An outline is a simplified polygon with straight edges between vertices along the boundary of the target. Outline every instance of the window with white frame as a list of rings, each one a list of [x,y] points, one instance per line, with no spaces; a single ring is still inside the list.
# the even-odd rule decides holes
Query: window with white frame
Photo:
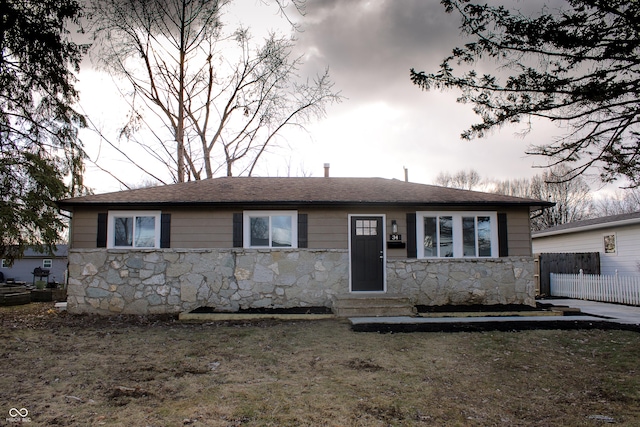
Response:
[[[8,268],[10,267],[9,262],[8,260],[4,259],[1,260],[0,268]]]
[[[244,247],[251,248],[296,248],[298,239],[297,234],[297,211],[245,211],[243,214],[243,239]]]
[[[108,221],[107,236],[109,248],[160,248],[160,211],[109,211],[108,216]]]
[[[495,212],[417,212],[416,221],[416,227],[418,247],[418,258],[471,258],[498,257],[497,216]]]
[[[42,267],[45,269],[51,269],[52,267],[52,259],[43,259],[43,263]]]

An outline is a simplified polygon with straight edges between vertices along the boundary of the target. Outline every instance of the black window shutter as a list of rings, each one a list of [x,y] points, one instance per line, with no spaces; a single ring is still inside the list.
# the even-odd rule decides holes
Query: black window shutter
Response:
[[[160,248],[170,248],[171,223],[171,214],[167,214],[163,213],[161,216],[160,239]]]
[[[406,213],[407,231],[407,258],[417,258],[416,220],[416,213]]]
[[[98,213],[97,226],[97,234],[96,247],[101,248],[107,248],[107,213]]]
[[[508,244],[507,221],[507,213],[497,213],[498,227],[498,237],[499,253],[499,257],[505,257],[509,256]]]
[[[308,214],[298,214],[298,248],[308,248]]]
[[[243,213],[233,213],[233,247],[243,247]]]

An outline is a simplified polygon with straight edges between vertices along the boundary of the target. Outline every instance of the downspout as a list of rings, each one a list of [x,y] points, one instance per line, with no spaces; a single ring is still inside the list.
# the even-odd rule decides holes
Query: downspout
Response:
[[[73,225],[72,218],[73,218],[72,211],[63,211],[58,208],[58,214],[64,217],[69,219],[68,234],[68,241],[67,246],[68,244],[67,258],[66,271],[64,275],[64,289],[68,289],[69,273],[69,252],[72,247],[72,238],[71,240],[72,232],[72,223]],[[68,212],[68,214],[62,213],[64,212]]]

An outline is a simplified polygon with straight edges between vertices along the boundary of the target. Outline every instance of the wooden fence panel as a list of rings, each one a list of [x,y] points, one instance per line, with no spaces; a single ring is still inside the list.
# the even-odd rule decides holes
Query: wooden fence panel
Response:
[[[588,253],[543,253],[539,254],[540,282],[540,295],[551,295],[550,284],[550,273],[561,274],[578,274],[581,270],[586,274],[600,274],[600,254],[596,252]]]

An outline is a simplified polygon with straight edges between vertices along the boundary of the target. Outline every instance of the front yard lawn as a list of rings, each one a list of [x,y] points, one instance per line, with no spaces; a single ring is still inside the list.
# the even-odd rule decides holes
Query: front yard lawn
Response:
[[[545,426],[596,426],[612,420],[619,425],[640,425],[640,335],[636,332],[606,330],[385,334],[352,332],[346,322],[335,320],[311,321],[259,321],[239,323],[183,324],[169,317],[128,317],[106,318],[58,313],[47,303],[33,303],[22,307],[0,307],[1,370],[0,381],[0,410],[9,421],[9,410],[27,408],[31,425],[200,426]]]

